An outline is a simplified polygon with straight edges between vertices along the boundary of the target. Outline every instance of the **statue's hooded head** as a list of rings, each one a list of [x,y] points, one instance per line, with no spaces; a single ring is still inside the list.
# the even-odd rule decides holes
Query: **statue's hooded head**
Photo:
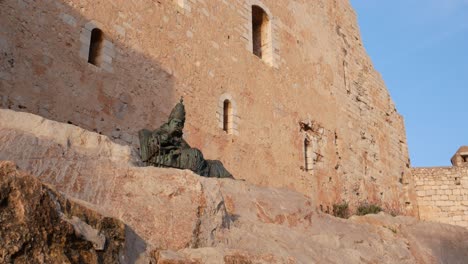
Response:
[[[168,122],[169,129],[171,134],[176,133],[182,135],[182,130],[184,126],[185,120],[185,108],[183,102],[183,98],[181,98],[179,103],[176,104],[176,105],[171,112]]]

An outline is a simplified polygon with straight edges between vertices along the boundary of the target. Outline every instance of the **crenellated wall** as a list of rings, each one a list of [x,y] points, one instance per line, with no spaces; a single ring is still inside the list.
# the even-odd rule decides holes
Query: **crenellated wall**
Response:
[[[255,184],[295,189],[316,199],[324,210],[330,210],[333,204],[348,201],[352,208],[364,201],[379,204],[390,211],[417,215],[416,198],[410,171],[403,119],[397,112],[381,77],[374,69],[362,45],[355,14],[347,0],[292,1],[258,0],[205,0],[127,1],[58,0],[30,1],[0,0],[0,107],[35,113],[50,119],[66,122],[110,136],[116,141],[137,146],[137,131],[143,127],[154,129],[164,123],[172,107],[183,95],[187,113],[185,137],[192,146],[200,148],[208,159],[220,159],[233,174]],[[262,60],[252,53],[251,5],[260,6],[268,16],[268,51]],[[94,26],[99,27],[105,35],[104,64],[98,67],[87,62],[86,53],[89,31]],[[234,106],[232,133],[226,133],[220,123],[220,103],[228,94]],[[306,166],[305,140],[310,141],[309,160],[312,166]]]

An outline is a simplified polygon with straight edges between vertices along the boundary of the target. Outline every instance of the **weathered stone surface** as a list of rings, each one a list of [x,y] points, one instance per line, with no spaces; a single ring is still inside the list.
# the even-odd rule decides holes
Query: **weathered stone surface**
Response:
[[[132,255],[132,260],[148,263],[151,258],[158,263],[383,263],[435,263],[449,261],[453,263],[464,263],[468,257],[468,230],[460,227],[431,223],[422,223],[413,218],[405,217],[392,217],[382,214],[376,216],[354,217],[348,220],[339,219],[316,211],[316,201],[297,192],[285,189],[277,189],[255,186],[243,181],[204,178],[187,171],[135,166],[136,160],[130,148],[113,143],[108,138],[72,125],[57,123],[31,114],[0,110],[0,159],[10,159],[18,163],[20,168],[31,172],[43,181],[56,186],[59,190],[73,197],[82,199],[106,214],[123,220],[136,233],[126,234],[125,246]]]
[[[420,215],[420,219],[435,221],[462,226],[468,228],[468,169],[467,164],[468,150],[468,146],[461,146],[451,159],[453,167],[439,167],[417,168],[412,168],[412,173],[415,180],[415,188],[418,200]]]
[[[0,110],[0,160],[14,160],[20,168],[32,173],[45,182],[54,185],[59,190],[71,196],[98,206],[104,213],[118,217],[135,229],[144,240],[157,247],[179,249],[198,243],[194,236],[205,199],[200,179],[188,171],[178,170],[170,170],[152,167],[135,167],[131,163],[136,161],[130,148],[113,143],[108,138],[72,125],[55,122],[30,114],[16,112],[9,110]]]
[[[404,242],[414,258],[416,263],[465,263],[468,258],[468,230],[462,227],[438,223],[419,221],[415,218],[399,216],[400,217],[394,217],[382,213],[378,215],[370,215],[362,217],[352,217],[351,221],[358,223],[366,224],[390,230],[396,238]]]
[[[192,0],[140,1],[118,0],[109,1],[79,0],[32,1],[1,0],[0,8],[0,107],[38,114],[49,119],[72,123],[91,131],[96,131],[128,144],[137,142],[137,133],[140,128],[155,129],[165,121],[174,103],[184,96],[188,112],[185,136],[191,146],[201,149],[206,158],[220,159],[233,175],[264,186],[290,188],[312,197],[325,209],[346,199],[353,208],[361,201],[371,201],[391,210],[417,214],[416,197],[413,193],[403,119],[398,113],[381,77],[366,54],[358,29],[356,15],[348,0],[242,0],[204,1]],[[264,43],[273,48],[268,55],[274,60],[264,61],[252,53],[252,5],[261,6],[270,17],[271,40]],[[107,62],[98,67],[87,62],[91,31],[96,25],[104,32],[103,55]],[[223,99],[229,99],[235,108],[230,119],[233,132],[227,133],[223,130]],[[310,168],[305,168],[305,140],[310,140]],[[311,130],[300,130],[301,123],[310,123]]]
[[[103,216],[75,201],[68,199],[56,191],[52,187],[41,184],[39,180],[32,176],[17,171],[13,162],[0,161],[0,263],[117,263],[121,261],[125,262],[126,256],[124,248],[125,236],[125,225],[118,220]]]
[[[424,220],[436,221],[444,223],[462,226],[468,228],[468,167],[464,165],[459,166],[423,168],[412,168],[412,173],[415,179],[415,187],[418,198],[418,202],[420,211],[420,218]]]
[[[213,248],[186,249],[177,252],[165,251],[158,253],[158,263],[276,263],[455,263],[464,264],[468,256],[468,230],[459,227],[428,222],[420,222],[414,218],[408,217],[393,217],[387,214],[381,214],[358,217],[355,216],[348,220],[342,220],[327,216],[316,216],[312,217],[313,224],[308,228],[302,229],[304,233],[301,237],[297,234],[295,228],[290,229],[291,232],[283,233],[275,232],[273,226],[268,233],[275,240],[252,236],[248,238],[257,246],[250,248],[244,247],[244,250],[227,249],[223,247]],[[280,250],[264,249],[269,246],[275,247],[277,242],[281,245]]]

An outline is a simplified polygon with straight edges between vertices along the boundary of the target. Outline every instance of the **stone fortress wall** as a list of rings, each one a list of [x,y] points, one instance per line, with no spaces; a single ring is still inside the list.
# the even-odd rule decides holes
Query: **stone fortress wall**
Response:
[[[416,168],[411,169],[414,176],[419,208],[419,215],[422,220],[428,220],[468,227],[468,147],[461,147],[453,157],[452,160],[453,167]]]
[[[47,118],[76,125],[112,137],[115,141],[137,145],[137,131],[142,128],[155,129],[165,121],[173,105],[183,96],[188,114],[185,132],[186,139],[194,147],[201,148],[207,159],[220,159],[235,176],[256,184],[294,189],[315,199],[322,210],[329,211],[333,204],[348,201],[352,208],[362,202],[378,203],[388,210],[417,215],[417,207],[409,163],[403,118],[398,114],[380,75],[374,69],[361,42],[355,14],[348,0],[288,0],[188,0],[138,1],[46,0],[42,1],[0,0],[0,107],[38,114]],[[99,55],[91,61],[90,46],[97,47]]]

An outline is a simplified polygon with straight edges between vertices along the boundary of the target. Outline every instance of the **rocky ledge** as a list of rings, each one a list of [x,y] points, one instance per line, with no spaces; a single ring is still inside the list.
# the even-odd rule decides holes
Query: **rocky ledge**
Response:
[[[79,246],[74,255],[102,263],[328,263],[465,263],[468,258],[468,230],[461,227],[421,221],[403,216],[394,217],[384,214],[355,217],[344,220],[317,211],[315,201],[294,191],[255,186],[243,181],[202,178],[188,171],[137,166],[138,160],[131,148],[113,142],[108,138],[72,125],[50,121],[34,115],[6,110],[0,110],[0,159],[14,161],[20,169],[35,176],[47,186],[34,183],[44,190],[52,190],[52,186],[75,202],[79,199],[80,210],[95,211],[93,220],[60,208],[70,208],[63,203],[58,209],[56,202],[43,203],[45,209],[35,206],[39,216],[42,209],[58,215],[50,226],[65,225],[71,233],[76,232],[75,222],[84,221],[93,236],[78,236],[87,245],[86,250]],[[14,246],[5,246],[15,242],[2,243],[0,252],[22,252],[29,257],[35,255],[60,261],[61,256],[71,262],[80,257],[70,258],[67,254],[68,247],[75,248],[74,240],[60,240],[61,246],[53,255],[46,255],[50,250],[18,245],[18,250],[9,250]],[[101,228],[110,216],[126,224],[114,225],[114,238]],[[27,227],[42,230],[39,224],[49,225],[49,218],[42,221],[34,220]],[[115,246],[101,250],[103,235],[106,241],[115,241]],[[112,248],[114,258],[104,260],[100,255]],[[24,196],[24,203],[33,203],[38,200],[34,195]],[[24,219],[11,218],[8,222],[21,224]],[[61,197],[57,191],[42,191],[47,195],[52,192],[55,197]],[[16,253],[1,253],[4,259],[12,257]],[[6,228],[1,238],[12,236]],[[10,211],[21,211],[20,206]],[[27,218],[35,219],[33,213]],[[17,241],[9,237],[6,241]]]
[[[11,162],[0,161],[0,263],[115,263],[126,260],[125,249],[125,225],[117,219],[102,216],[91,209],[89,205],[84,205],[79,202],[68,199],[56,191],[53,187],[41,184],[39,180],[32,176],[16,170],[16,166]]]

